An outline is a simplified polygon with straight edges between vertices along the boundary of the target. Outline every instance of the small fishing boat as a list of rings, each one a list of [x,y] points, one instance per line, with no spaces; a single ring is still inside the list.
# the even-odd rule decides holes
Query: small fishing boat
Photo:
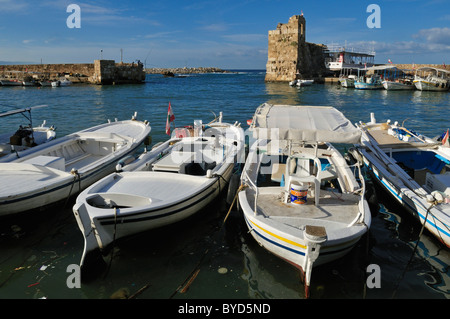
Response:
[[[387,90],[415,90],[416,88],[412,81],[408,80],[384,80],[382,81],[383,87]]]
[[[377,72],[381,69],[377,67],[369,67],[371,68],[358,69],[358,75],[354,82],[354,86],[356,89],[367,90],[374,90],[383,89],[382,81],[381,80],[381,76]]]
[[[4,86],[23,86],[22,81],[16,80],[11,80],[4,79],[0,80],[1,85]]]
[[[80,266],[89,265],[93,259],[104,253],[110,244],[121,238],[177,222],[190,216],[210,204],[227,185],[233,172],[236,163],[244,154],[244,133],[239,124],[222,123],[222,114],[216,122],[203,125],[200,120],[191,127],[176,128],[168,141],[155,145],[151,151],[145,152],[135,160],[122,167],[123,163],[118,163],[118,171],[106,177],[89,187],[78,196],[73,211],[84,239],[84,246]]]
[[[298,79],[296,84],[298,87],[311,86],[314,82],[314,80],[310,80],[300,79],[299,81]]]
[[[52,81],[49,81],[43,80],[39,82],[40,86],[45,87],[51,87],[52,85]]]
[[[137,121],[136,115],[130,120],[110,122],[67,135],[23,151],[0,157],[0,216],[9,215],[36,209],[65,200],[105,176],[113,172],[118,160],[136,151],[148,135],[151,129],[148,122]]]
[[[63,78],[59,80],[59,86],[63,87],[72,85],[72,82],[66,78]]]
[[[361,68],[351,67],[342,67],[340,73],[339,77],[339,81],[342,87],[350,88],[354,88],[355,87],[354,83],[357,78],[357,71]]]
[[[34,127],[33,126],[31,114],[31,110],[44,107],[48,105],[40,105],[36,106],[20,109],[16,109],[6,112],[0,113],[0,117],[5,117],[17,114],[21,114],[28,120],[29,124],[26,126],[19,125],[19,129],[13,132],[0,134],[0,157],[19,151],[51,141],[56,137],[55,126],[47,127],[45,120],[40,126]]]
[[[359,123],[358,127],[362,133],[361,141],[351,153],[356,157],[360,157],[364,164],[383,188],[408,211],[412,213],[420,222],[427,229],[440,241],[450,248],[450,200],[450,148],[448,142],[448,131],[443,139],[439,138],[432,139],[407,129],[402,125],[389,121],[377,123],[373,112],[368,123]]]
[[[436,68],[428,67],[424,67],[416,70],[416,73],[413,82],[417,89],[423,91],[448,91],[450,86],[450,71],[445,70]]]
[[[339,81],[342,87],[350,88],[354,88],[355,86],[355,80],[357,79],[356,75],[350,75],[347,77],[343,77],[339,79]]]
[[[305,285],[305,296],[308,297],[312,267],[338,259],[348,253],[368,230],[371,223],[370,209],[364,197],[365,186],[362,177],[359,182],[342,155],[331,143],[353,143],[358,142],[361,134],[341,112],[331,107],[273,105],[265,103],[256,110],[250,129],[256,141],[252,145],[241,176],[241,186],[238,194],[239,202],[246,223],[251,234],[258,243],[269,251],[290,263],[302,271]]]
[[[405,71],[412,71],[410,70],[404,70],[400,69],[393,65],[388,65],[384,66],[377,66],[383,71],[382,76],[382,84],[385,90],[415,90],[415,86],[413,82],[413,76],[406,73]]]

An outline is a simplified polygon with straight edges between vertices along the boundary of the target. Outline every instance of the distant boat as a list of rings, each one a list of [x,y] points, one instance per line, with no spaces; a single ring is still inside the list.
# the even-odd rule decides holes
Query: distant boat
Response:
[[[314,82],[314,80],[306,80],[300,79],[302,80],[297,80],[296,86],[297,85],[299,87],[309,86],[313,84]]]
[[[417,69],[413,82],[417,89],[423,91],[448,91],[450,86],[450,72],[446,70],[435,68],[427,67]]]
[[[68,86],[72,85],[72,82],[69,80],[65,78],[64,77],[61,81],[60,79],[60,86]]]
[[[387,90],[415,90],[416,88],[412,81],[402,80],[395,81],[385,80],[383,82],[382,80],[383,87]]]
[[[32,81],[23,81],[22,84],[24,86],[36,86],[36,82]]]
[[[60,78],[62,79],[51,82],[52,87],[63,87],[72,85],[72,82],[69,80],[65,78]]]
[[[383,85],[382,84],[380,75],[376,72],[381,69],[379,69],[375,67],[370,68],[358,69],[358,75],[354,82],[355,89],[370,90],[374,90],[383,89]],[[371,75],[367,75],[368,70],[369,71],[373,71],[375,72]]]
[[[40,81],[39,84],[44,87],[48,87],[52,86],[52,82],[51,81],[47,81],[43,80],[45,81]]]
[[[381,74],[383,79],[382,81],[383,87],[387,90],[414,90],[415,88],[413,81],[413,77],[404,72],[405,70],[400,69],[393,65],[386,65],[384,66],[378,66],[379,70],[383,70]]]
[[[350,88],[354,88],[355,87],[354,83],[357,78],[357,70],[361,68],[351,67],[343,67],[340,72],[339,81],[342,87]]]
[[[4,80],[0,80],[0,83],[4,86],[21,86],[23,85],[22,81],[16,80],[8,80],[2,79]]]

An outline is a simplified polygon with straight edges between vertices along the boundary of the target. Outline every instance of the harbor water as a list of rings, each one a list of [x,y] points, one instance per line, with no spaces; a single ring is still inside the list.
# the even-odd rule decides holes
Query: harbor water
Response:
[[[299,271],[259,246],[249,234],[240,211],[234,205],[224,223],[230,207],[225,189],[221,198],[192,217],[179,223],[117,241],[105,257],[105,266],[78,287],[70,286],[71,265],[79,264],[83,248],[83,239],[72,212],[73,198],[59,206],[39,212],[0,219],[0,299],[104,299],[126,297],[141,299],[187,300],[206,299],[228,300],[233,299],[304,299],[304,289]],[[32,111],[33,125],[40,125],[43,120],[56,127],[58,137],[114,119],[129,119],[136,111],[138,119],[150,121],[152,144],[166,140],[165,127],[169,101],[175,114],[175,126],[191,125],[198,119],[208,122],[221,112],[225,122],[240,122],[245,130],[256,108],[264,102],[276,104],[325,105],[336,107],[353,122],[368,121],[372,111],[378,121],[392,119],[417,132],[432,137],[440,135],[449,128],[450,93],[411,91],[366,91],[342,88],[337,84],[317,84],[307,87],[291,87],[286,83],[264,83],[265,71],[241,71],[221,74],[196,74],[183,77],[166,78],[160,75],[147,75],[145,84],[108,86],[74,85],[67,87],[0,87],[0,111],[39,105],[49,105]],[[450,251],[426,231],[419,237],[421,225],[397,204],[368,176],[368,197],[373,218],[370,231],[348,255],[341,259],[314,269],[311,279],[311,299],[445,299],[450,297]],[[1,132],[13,131],[27,121],[19,115],[1,118]],[[377,282],[370,281],[374,264],[379,269]],[[416,240],[420,241],[413,256]]]

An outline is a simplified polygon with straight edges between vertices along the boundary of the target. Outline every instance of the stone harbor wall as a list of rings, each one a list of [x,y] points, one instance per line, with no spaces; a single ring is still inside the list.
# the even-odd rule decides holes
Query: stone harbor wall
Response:
[[[113,60],[94,60],[94,74],[90,78],[90,83],[101,84],[113,84],[136,83],[142,83],[145,79],[145,74],[142,63],[117,63]]]
[[[270,30],[268,34],[268,60],[266,66],[266,81],[290,81],[301,78],[321,78],[326,72],[325,62],[323,52],[324,45],[310,43],[306,42],[306,21],[303,15],[295,15],[290,18],[287,24],[279,23],[276,30]]]
[[[23,80],[26,77],[31,77],[37,80],[56,80],[61,77],[65,77],[75,83],[106,84],[141,83],[145,80],[145,73],[142,63],[117,63],[113,60],[95,60],[94,63],[86,64],[39,64],[17,65],[0,65],[0,78]]]

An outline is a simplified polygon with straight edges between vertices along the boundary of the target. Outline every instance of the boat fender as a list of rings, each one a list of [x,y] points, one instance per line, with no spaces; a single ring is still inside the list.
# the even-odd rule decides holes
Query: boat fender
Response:
[[[427,202],[432,203],[436,200],[435,199],[432,195],[426,195]]]
[[[131,163],[135,160],[135,157],[131,155],[129,155],[119,160],[116,166],[116,171],[121,171],[123,167]]]
[[[211,168],[210,170],[209,168],[206,172],[206,177],[208,178],[212,178],[213,177],[212,172]]]
[[[431,194],[437,202],[437,203],[441,203],[444,202],[444,197],[442,193],[438,191],[433,191]]]

